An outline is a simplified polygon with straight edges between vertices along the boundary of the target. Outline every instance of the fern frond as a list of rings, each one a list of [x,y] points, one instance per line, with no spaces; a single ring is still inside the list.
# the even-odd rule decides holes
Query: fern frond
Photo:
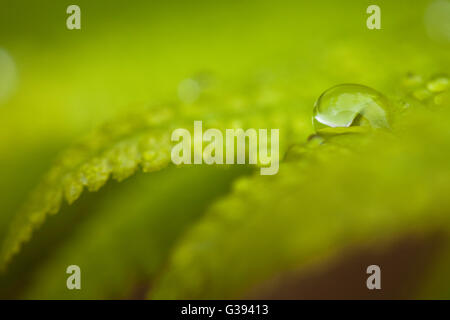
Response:
[[[20,251],[21,244],[30,239],[32,232],[44,222],[48,214],[57,214],[64,198],[70,205],[79,198],[85,188],[92,192],[99,190],[110,178],[120,181],[132,175],[140,168],[145,172],[152,172],[166,167],[170,163],[171,133],[176,128],[193,129],[193,120],[202,119],[205,128],[282,128],[280,135],[281,150],[285,149],[288,144],[298,139],[304,140],[310,129],[309,121],[298,113],[294,104],[285,102],[279,110],[280,105],[261,103],[249,103],[246,108],[239,106],[233,107],[227,100],[217,104],[211,111],[211,101],[206,101],[193,106],[172,107],[153,109],[147,112],[131,115],[119,121],[109,123],[86,137],[78,144],[64,152],[31,195],[29,199],[15,218],[5,239],[0,257],[0,267],[5,267],[13,255]]]
[[[147,286],[152,280],[165,262],[175,241],[206,212],[205,208],[218,197],[228,192],[230,184],[236,177],[248,174],[251,169],[239,166],[224,168],[205,166],[194,166],[181,168],[170,167],[150,175],[138,173],[120,184],[113,184],[98,192],[103,194],[94,196],[95,206],[83,203],[84,199],[80,199],[77,207],[90,209],[89,218],[76,226],[76,230],[70,240],[54,250],[46,261],[34,269],[33,277],[29,281],[29,288],[22,298],[33,299],[75,299],[126,298],[135,297],[136,287]],[[75,263],[81,267],[88,280],[88,284],[81,290],[68,290],[60,284],[66,282],[66,275],[62,270]],[[66,215],[80,214],[67,209],[76,209],[76,204],[70,208],[65,208],[62,212]]]
[[[170,127],[167,122],[173,121],[173,111],[167,107],[162,109],[149,111],[148,113],[131,115],[119,121],[107,124],[86,137],[81,142],[64,152],[45,176],[15,218],[4,242],[0,258],[0,265],[4,267],[14,254],[20,250],[21,244],[30,238],[33,230],[43,223],[48,214],[57,214],[64,198],[70,205],[79,198],[85,188],[91,192],[96,191],[104,185],[110,177],[119,181],[131,176],[140,166],[144,172],[156,171],[168,165],[170,158]]]

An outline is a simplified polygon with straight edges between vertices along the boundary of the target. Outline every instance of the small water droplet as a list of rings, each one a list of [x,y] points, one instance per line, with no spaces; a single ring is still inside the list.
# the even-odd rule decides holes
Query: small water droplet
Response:
[[[431,80],[427,82],[427,89],[432,92],[439,93],[437,92],[442,92],[448,90],[450,86],[450,81],[447,75],[437,75],[430,79]]]
[[[340,132],[345,128],[352,127],[362,127],[385,128],[389,128],[388,120],[389,102],[382,94],[371,88],[362,85],[354,84],[343,84],[332,87],[324,92],[315,103],[313,114],[313,124],[316,132],[324,129],[335,128]]]

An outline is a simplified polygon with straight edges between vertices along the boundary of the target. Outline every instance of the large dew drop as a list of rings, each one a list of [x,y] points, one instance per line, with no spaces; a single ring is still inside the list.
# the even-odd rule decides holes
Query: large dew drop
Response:
[[[355,127],[389,128],[388,120],[389,102],[382,94],[371,88],[362,85],[352,84],[342,84],[332,87],[324,92],[315,103],[313,114],[313,124],[316,132],[329,128],[341,128],[336,130],[340,131],[344,128]]]

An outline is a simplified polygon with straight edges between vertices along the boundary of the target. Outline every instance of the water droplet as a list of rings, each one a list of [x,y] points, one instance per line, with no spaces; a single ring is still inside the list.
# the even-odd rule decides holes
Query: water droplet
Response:
[[[439,93],[437,92],[442,92],[448,90],[450,86],[450,81],[447,75],[438,75],[436,76],[435,76],[427,82],[427,89],[432,92]]]
[[[180,82],[178,86],[178,96],[181,101],[185,103],[191,103],[195,102],[198,98],[200,94],[201,89],[200,84],[196,80],[189,78]]]
[[[335,128],[331,131],[348,131],[344,128],[355,127],[389,128],[388,117],[389,102],[382,94],[371,88],[362,85],[352,84],[342,84],[331,88],[325,91],[315,103],[313,114],[313,124],[316,132],[326,129]],[[357,132],[362,131],[358,129]]]

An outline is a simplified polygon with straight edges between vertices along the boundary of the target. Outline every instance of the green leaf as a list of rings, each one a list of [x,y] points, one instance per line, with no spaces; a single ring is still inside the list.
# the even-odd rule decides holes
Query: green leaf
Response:
[[[143,298],[145,291],[136,296],[136,289],[148,287],[166,260],[171,248],[180,236],[204,214],[206,206],[219,196],[228,192],[230,182],[238,176],[246,173],[248,169],[241,167],[220,168],[200,166],[195,167],[173,168],[150,174],[139,174],[119,184],[110,184],[95,196],[95,203],[83,203],[85,199],[81,199],[76,211],[82,211],[85,207],[89,208],[89,217],[77,224],[72,236],[51,254],[42,264],[35,267],[33,276],[30,280],[24,298],[47,299],[76,299],[123,298]],[[83,290],[67,290],[64,285],[67,276],[63,271],[71,264],[79,265],[83,274]],[[64,210],[65,215],[78,215],[82,212],[68,212]]]
[[[173,120],[173,112],[166,107],[143,114],[132,115],[113,123],[107,124],[88,136],[79,143],[62,154],[29,197],[29,199],[15,218],[5,241],[0,257],[0,265],[4,267],[14,254],[18,252],[22,243],[30,238],[33,230],[44,222],[48,214],[56,214],[59,210],[64,197],[69,204],[77,200],[85,188],[91,191],[96,191],[104,185],[110,176],[119,181],[131,176],[140,166],[144,172],[156,171],[168,165],[170,158],[170,130],[167,122]]]
[[[450,117],[450,109],[446,108],[436,111],[419,108],[413,108],[397,121],[392,132],[376,131],[366,135],[353,134],[336,137],[312,148],[300,147],[281,165],[279,174],[268,178],[257,175],[237,181],[231,194],[214,205],[205,216],[180,242],[151,292],[151,297],[159,299],[186,298],[225,298],[247,297],[259,285],[283,273],[305,270],[325,262],[351,248],[386,245],[398,237],[412,233],[425,234],[440,229],[450,230],[448,186],[450,181],[450,133],[446,123],[441,121]]]
[[[193,131],[193,120],[203,119],[204,128],[283,128],[280,137],[281,151],[292,141],[306,138],[309,123],[297,113],[290,100],[282,101],[247,100],[247,108],[243,108],[240,104],[230,108],[229,99],[215,103],[215,108],[210,110],[211,100],[218,101],[217,97],[207,96],[195,105],[186,105],[154,108],[146,112],[127,116],[117,121],[105,125],[86,137],[79,143],[63,153],[33,192],[19,213],[15,217],[4,243],[0,258],[0,266],[5,267],[13,255],[19,252],[22,243],[30,239],[33,230],[42,224],[48,215],[57,213],[64,198],[70,204],[77,200],[85,188],[92,192],[99,190],[110,178],[120,181],[132,175],[140,168],[145,172],[160,170],[170,163],[171,133],[176,128],[186,128]],[[281,113],[277,108],[284,104],[284,108]]]

